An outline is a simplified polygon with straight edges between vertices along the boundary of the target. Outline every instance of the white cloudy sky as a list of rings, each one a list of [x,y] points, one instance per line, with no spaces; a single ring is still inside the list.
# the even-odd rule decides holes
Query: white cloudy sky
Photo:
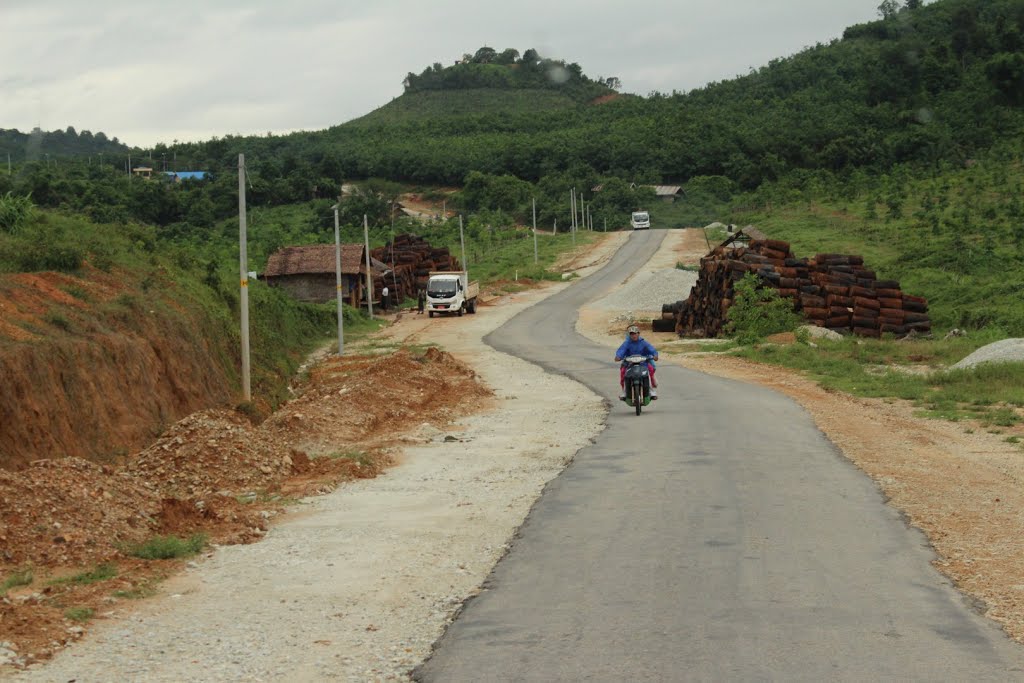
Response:
[[[459,0],[0,0],[0,128],[99,130],[132,146],[148,147],[158,142],[201,140],[223,135],[318,130],[364,115],[401,94],[403,77],[436,62],[448,64],[479,47],[537,49],[542,56],[578,63],[589,77],[619,76],[623,93],[680,92],[743,74],[772,60],[841,36],[844,27],[878,18],[879,0],[651,0],[637,3],[617,0],[523,0],[497,3]]]

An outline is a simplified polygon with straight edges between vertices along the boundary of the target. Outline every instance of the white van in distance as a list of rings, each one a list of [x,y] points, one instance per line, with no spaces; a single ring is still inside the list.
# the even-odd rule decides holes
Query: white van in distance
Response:
[[[644,211],[637,211],[632,213],[631,218],[631,225],[634,230],[641,229],[650,229],[650,218],[648,212]]]

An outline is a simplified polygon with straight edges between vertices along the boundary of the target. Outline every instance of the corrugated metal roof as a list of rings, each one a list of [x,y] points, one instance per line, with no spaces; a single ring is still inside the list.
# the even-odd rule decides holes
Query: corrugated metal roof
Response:
[[[263,277],[273,277],[287,275],[335,273],[335,244],[322,244],[320,245],[296,246],[283,248],[270,256]],[[341,244],[341,270],[343,274],[356,275],[363,272],[363,244]]]
[[[682,193],[682,186],[660,185],[656,185],[652,186],[655,192],[656,196],[674,196]]]

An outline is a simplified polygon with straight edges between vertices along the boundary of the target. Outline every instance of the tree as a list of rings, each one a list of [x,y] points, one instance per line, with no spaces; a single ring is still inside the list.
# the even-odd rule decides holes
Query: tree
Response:
[[[896,0],[883,0],[877,9],[880,16],[884,19],[889,19],[895,17],[899,10],[899,6]]]
[[[484,47],[479,48],[472,58],[472,63],[483,64],[493,63],[497,56],[497,52],[492,48],[484,46]]]
[[[493,62],[497,64],[506,65],[516,64],[520,57],[519,52],[513,48],[507,48],[497,55]]]

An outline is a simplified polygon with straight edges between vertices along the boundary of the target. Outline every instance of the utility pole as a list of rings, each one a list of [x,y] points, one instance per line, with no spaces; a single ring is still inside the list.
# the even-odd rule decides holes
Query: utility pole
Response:
[[[370,251],[368,237],[368,217],[364,213],[364,242],[366,257],[366,284],[367,289],[366,296],[369,316],[372,320],[373,314],[372,302],[373,290],[373,286]]]
[[[245,180],[245,169],[244,154],[240,153],[238,162],[239,204],[240,245],[239,252],[240,276],[241,311],[242,369],[242,380],[244,400],[251,401],[250,364],[248,298],[247,239]]]
[[[576,209],[575,205],[576,197],[575,189],[574,186],[571,190],[571,198],[570,207],[571,217],[570,234],[571,232],[573,247],[576,243]]]
[[[336,288],[337,310],[338,344],[338,356],[343,355],[344,345],[343,338],[343,289],[341,267],[341,251],[339,217],[339,207],[341,199],[339,198],[338,202],[333,206],[336,250]]]
[[[536,266],[539,263],[538,254],[536,215],[536,202],[535,197],[532,200],[532,208],[533,230],[534,252],[534,260]]]
[[[460,213],[459,220],[460,236],[460,240],[462,260],[462,268],[467,274],[466,282],[469,283],[468,276],[468,265],[466,261],[464,237],[463,228],[463,218]]]

